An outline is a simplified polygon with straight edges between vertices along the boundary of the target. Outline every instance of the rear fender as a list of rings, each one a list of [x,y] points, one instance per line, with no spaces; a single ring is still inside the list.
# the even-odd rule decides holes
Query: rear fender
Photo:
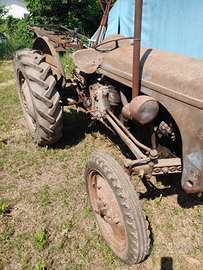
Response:
[[[64,70],[61,62],[57,52],[56,51],[53,46],[46,37],[37,37],[33,45],[33,49],[40,50],[46,57],[46,58],[45,62],[51,65],[53,77],[54,75],[58,83],[59,81],[60,83],[60,87],[64,87],[66,83],[66,78]]]

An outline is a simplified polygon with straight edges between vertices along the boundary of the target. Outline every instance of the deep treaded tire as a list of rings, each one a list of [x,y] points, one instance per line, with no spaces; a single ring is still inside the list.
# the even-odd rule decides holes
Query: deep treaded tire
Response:
[[[26,48],[15,52],[13,62],[17,88],[20,101],[27,124],[30,132],[36,143],[41,146],[53,144],[62,136],[62,130],[63,126],[62,119],[62,110],[59,103],[60,97],[55,86],[56,85],[56,81],[51,72],[51,66],[45,62],[45,56],[41,55],[39,51]]]
[[[127,175],[119,164],[110,155],[100,152],[91,155],[86,161],[84,172],[85,174],[85,181],[88,194],[93,212],[98,225],[107,243],[118,258],[128,264],[135,264],[141,262],[149,252],[149,242],[150,244],[149,235],[148,224],[145,213],[143,210],[139,201],[138,195],[134,190]]]

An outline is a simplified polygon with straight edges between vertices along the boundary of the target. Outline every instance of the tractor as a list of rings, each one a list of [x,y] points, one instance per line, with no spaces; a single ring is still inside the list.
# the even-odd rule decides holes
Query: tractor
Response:
[[[90,48],[75,51],[71,57],[78,68],[71,71],[72,77],[67,79],[59,57],[49,40],[44,37],[37,37],[31,49],[26,48],[15,52],[13,62],[17,89],[24,116],[30,133],[37,145],[43,146],[53,144],[61,138],[63,126],[62,117],[62,106],[70,106],[75,105],[84,109],[93,119],[101,122],[123,140],[132,153],[133,158],[125,158],[122,165],[107,153],[103,152],[92,153],[86,160],[84,168],[85,183],[93,213],[102,234],[107,243],[119,259],[128,264],[140,263],[150,253],[150,231],[147,219],[138,195],[131,182],[131,176],[135,175],[148,180],[153,176],[168,174],[180,174],[182,188],[188,193],[203,193],[203,97],[202,93],[203,77],[203,65],[201,59],[145,47],[140,47],[140,26],[133,37],[126,37],[119,34],[110,35],[101,42]],[[139,25],[140,18],[138,15],[134,25]]]

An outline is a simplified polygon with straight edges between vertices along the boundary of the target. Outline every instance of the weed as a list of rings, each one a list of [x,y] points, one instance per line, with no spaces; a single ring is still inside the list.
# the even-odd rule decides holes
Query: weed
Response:
[[[31,239],[35,247],[40,251],[42,250],[47,246],[48,242],[47,243],[48,238],[48,234],[46,230],[41,228],[40,230],[39,226],[37,230],[37,235],[36,237],[32,237]]]
[[[0,215],[4,215],[5,204],[4,206],[4,204],[0,204]]]
[[[30,258],[30,256],[26,256],[23,250],[21,251],[23,260],[23,265],[26,265],[28,262]]]
[[[64,237],[64,235],[60,238],[58,246],[58,249],[62,249],[67,241],[67,236],[65,235]]]
[[[179,207],[174,206],[173,209],[174,214],[179,214],[180,210],[181,211]]]
[[[40,157],[44,157],[48,156],[48,145],[46,145],[44,149],[40,155],[42,156]]]
[[[50,200],[49,187],[48,185],[45,185],[41,187],[38,191],[39,192],[34,193],[34,195],[37,201],[40,205],[44,207],[50,204]]]
[[[160,204],[162,198],[162,194],[160,194],[159,199],[154,201],[156,207],[158,207]]]
[[[43,267],[40,261],[37,266],[36,264],[36,269],[39,270],[45,270],[45,269],[44,265]]]

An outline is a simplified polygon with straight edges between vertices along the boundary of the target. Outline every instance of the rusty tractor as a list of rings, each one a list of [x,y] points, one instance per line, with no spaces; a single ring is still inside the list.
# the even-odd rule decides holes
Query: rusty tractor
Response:
[[[72,71],[72,79],[66,79],[63,67],[55,50],[47,38],[38,37],[34,43],[32,49],[24,49],[15,52],[13,60],[17,87],[20,101],[29,131],[38,145],[49,145],[55,143],[62,135],[62,111],[61,104],[69,106],[75,104],[84,109],[95,119],[100,121],[118,135],[129,148],[133,155],[133,159],[125,159],[122,166],[110,155],[102,152],[94,153],[85,161],[85,182],[91,206],[98,225],[106,241],[117,257],[129,265],[141,262],[149,252],[150,244],[150,233],[146,216],[139,201],[139,197],[130,181],[130,175],[136,175],[148,179],[154,175],[181,173],[181,183],[184,190],[188,193],[199,193],[203,191],[203,98],[202,94],[203,76],[203,69],[202,60],[159,50],[141,47],[138,56],[138,92],[134,86],[135,43],[138,39],[133,36],[134,42],[129,38],[116,34],[108,37],[93,48],[76,51],[72,57],[78,69]]]

